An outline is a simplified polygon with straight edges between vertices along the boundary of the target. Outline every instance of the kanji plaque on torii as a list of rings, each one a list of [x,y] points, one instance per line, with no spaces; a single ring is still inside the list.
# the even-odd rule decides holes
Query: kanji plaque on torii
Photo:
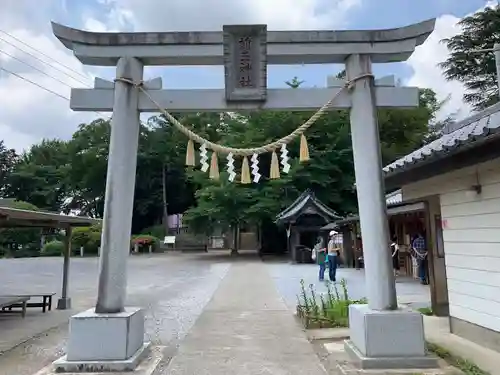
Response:
[[[352,145],[365,265],[367,305],[351,304],[349,312],[350,339],[345,344],[346,351],[364,368],[423,368],[437,365],[435,358],[426,356],[422,316],[417,312],[398,308],[391,258],[388,250],[389,238],[377,116],[377,107],[403,108],[419,106],[419,88],[396,86],[394,77],[375,78],[372,71],[372,63],[390,63],[407,60],[418,46],[424,42],[434,29],[435,19],[395,29],[363,30],[268,31],[265,25],[226,25],[222,32],[194,32],[94,33],[53,24],[54,35],[85,65],[116,66],[116,78],[112,83],[97,78],[93,89],[72,89],[70,107],[77,111],[113,111],[109,151],[97,302],[95,307],[72,317],[67,355],[54,362],[57,370],[69,372],[99,369],[106,371],[135,369],[151,344],[144,341],[144,312],[140,307],[125,307],[127,260],[129,253],[141,112],[175,111],[182,112],[269,110],[311,111],[349,109]],[[225,89],[208,89],[186,90],[172,88],[162,89],[161,78],[144,81],[144,66],[225,65]],[[313,64],[345,64],[346,80],[330,79],[326,88],[267,88],[267,64],[280,65]]]
[[[231,102],[260,101],[265,101],[267,96],[267,25],[226,25],[223,29],[224,58],[226,101]]]

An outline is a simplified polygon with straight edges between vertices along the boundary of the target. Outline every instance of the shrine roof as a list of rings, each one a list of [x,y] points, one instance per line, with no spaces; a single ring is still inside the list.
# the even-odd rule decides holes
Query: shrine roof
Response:
[[[383,169],[386,178],[394,176],[434,162],[440,160],[453,156],[463,151],[479,147],[494,139],[500,139],[500,102],[490,107],[461,121],[448,124],[443,130],[443,135],[439,138],[403,157],[388,165]]]
[[[309,213],[307,209],[311,209],[310,213],[317,214],[324,217],[327,221],[331,221],[341,219],[342,217],[325,205],[315,196],[314,192],[309,189],[304,192],[287,208],[277,215],[276,220],[277,223],[285,223],[304,214]]]

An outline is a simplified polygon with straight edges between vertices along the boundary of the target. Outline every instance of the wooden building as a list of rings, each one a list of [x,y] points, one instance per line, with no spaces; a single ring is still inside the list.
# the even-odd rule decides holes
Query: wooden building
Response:
[[[335,212],[324,204],[315,196],[314,192],[308,189],[303,193],[287,208],[276,216],[276,224],[285,226],[287,230],[287,249],[293,262],[311,262],[310,251],[303,252],[300,248],[312,249],[321,233],[321,228],[330,222],[341,219]]]
[[[400,267],[399,274],[417,278],[417,270],[409,251],[411,239],[416,233],[426,233],[427,223],[426,206],[424,202],[412,201],[414,202],[403,202],[401,190],[396,190],[386,196],[387,208],[387,212],[391,239],[395,239],[400,248],[399,255],[399,263]],[[357,260],[363,256],[362,240],[359,220],[359,216],[352,216],[347,218],[331,223],[321,229],[326,230],[335,228],[343,235],[343,261],[345,267],[359,268],[360,264]],[[391,251],[388,243],[387,252]]]

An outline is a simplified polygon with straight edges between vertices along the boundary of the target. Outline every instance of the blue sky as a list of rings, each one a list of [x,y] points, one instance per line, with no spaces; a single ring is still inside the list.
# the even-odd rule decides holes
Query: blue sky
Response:
[[[433,88],[441,99],[450,98],[439,115],[443,117],[450,113],[458,113],[461,118],[470,113],[470,108],[462,103],[463,87],[460,83],[445,81],[437,64],[447,58],[447,48],[439,42],[443,38],[455,35],[460,31],[456,25],[460,18],[496,1],[476,0],[78,0],[43,0],[34,12],[33,0],[0,0],[2,4],[0,20],[0,35],[12,44],[7,44],[0,39],[0,66],[22,75],[33,82],[59,94],[62,98],[5,72],[0,72],[0,139],[4,139],[8,146],[21,150],[44,138],[69,138],[80,123],[90,121],[97,116],[92,113],[73,113],[64,97],[70,96],[70,88],[83,86],[63,72],[54,70],[54,64],[63,63],[83,78],[87,86],[92,84],[92,76],[114,79],[114,68],[85,67],[52,35],[50,24],[52,20],[68,26],[95,31],[158,31],[221,30],[223,24],[241,24],[266,23],[269,30],[340,29],[374,29],[399,27],[436,17],[436,29],[423,46],[419,47],[406,63],[375,65],[373,70],[377,76],[393,74],[406,85]],[[146,68],[146,79],[162,75],[164,88],[223,88],[223,67],[183,67],[179,68]],[[304,86],[324,86],[328,75],[336,74],[343,66],[269,66],[268,87],[283,87],[286,81],[296,76],[305,82]],[[11,35],[32,47],[30,56],[18,49],[27,48],[7,35]],[[23,63],[8,57],[2,51],[10,53]],[[37,55],[46,61],[42,63],[32,56]],[[39,70],[34,70],[24,63],[28,63]]]
[[[399,27],[447,14],[453,15],[459,18],[471,13],[485,5],[486,1],[481,0],[363,0],[361,6],[354,7],[347,12],[344,18],[342,27],[331,26],[336,29],[373,29]],[[204,88],[223,87],[223,67],[182,67],[184,68],[150,69],[147,75],[151,76],[162,75],[170,87],[181,88]],[[338,72],[342,66],[316,65],[314,66],[269,66],[269,87],[276,87],[285,86],[284,82],[295,76],[305,81],[306,86],[324,86],[326,76]],[[67,1],[67,12],[60,13],[59,21],[77,27],[85,27],[84,16],[91,16],[105,24],[109,13],[113,9],[113,5],[103,4],[97,0]],[[375,74],[380,75],[393,74],[405,81],[411,74],[411,68],[404,64],[390,64],[378,65],[374,67]],[[316,8],[316,13],[321,14],[331,4],[332,0],[319,2]],[[163,30],[173,30],[168,26],[169,18],[166,14]],[[130,30],[135,29],[131,23],[127,23],[125,27]],[[109,78],[114,74],[110,71],[105,73]],[[156,28],[149,31],[161,31]],[[142,27],[141,31],[149,30]]]

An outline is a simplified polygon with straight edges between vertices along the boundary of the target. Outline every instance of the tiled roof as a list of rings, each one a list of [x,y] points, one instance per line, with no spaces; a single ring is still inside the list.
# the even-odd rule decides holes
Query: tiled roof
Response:
[[[300,214],[303,209],[309,204],[316,208],[320,214],[321,213],[331,220],[340,219],[341,217],[337,215],[334,211],[329,208],[316,198],[314,193],[309,189],[304,192],[286,209],[277,215],[276,220],[278,222],[284,222],[286,221],[295,215]]]
[[[403,157],[390,164],[383,169],[386,175],[397,173],[428,160],[441,157],[464,146],[471,146],[495,134],[500,133],[500,102],[462,121],[450,124],[443,130],[444,135],[438,139]]]
[[[400,189],[386,195],[386,202],[387,206],[392,206],[390,205],[398,204],[402,203],[403,199],[402,198],[402,192]]]

